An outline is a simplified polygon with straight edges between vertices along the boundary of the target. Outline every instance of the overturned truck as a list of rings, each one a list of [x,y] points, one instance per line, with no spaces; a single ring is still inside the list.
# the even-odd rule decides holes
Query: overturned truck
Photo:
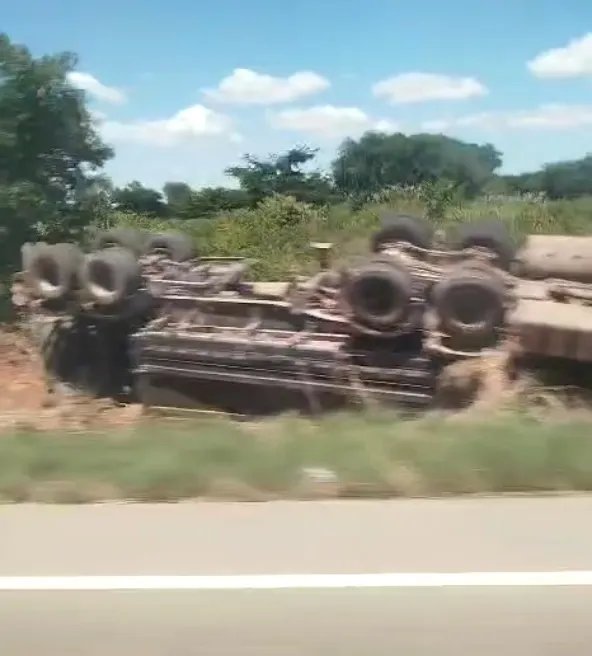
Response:
[[[461,225],[437,245],[430,224],[418,217],[386,216],[381,229],[371,237],[367,256],[336,266],[331,261],[329,244],[313,244],[319,254],[319,272],[312,277],[284,282],[255,282],[249,279],[250,261],[240,258],[199,258],[187,236],[173,233],[146,235],[130,230],[113,230],[100,235],[89,254],[70,244],[34,244],[23,247],[23,269],[13,283],[13,300],[39,335],[51,380],[80,387],[93,394],[137,400],[150,407],[219,409],[238,414],[263,414],[296,407],[314,412],[354,404],[384,402],[406,408],[422,409],[434,405],[441,370],[449,362],[504,350],[515,362],[534,357],[586,362],[592,358],[592,237],[530,236],[518,250],[502,223],[491,221]]]

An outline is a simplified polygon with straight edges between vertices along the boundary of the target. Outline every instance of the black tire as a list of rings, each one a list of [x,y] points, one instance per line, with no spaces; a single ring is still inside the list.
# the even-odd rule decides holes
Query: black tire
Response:
[[[106,306],[111,306],[124,300],[138,290],[141,280],[140,266],[135,256],[129,249],[121,247],[112,247],[94,253],[88,254],[82,264],[80,274],[81,283],[86,293],[97,305]]]
[[[371,237],[371,248],[372,252],[379,252],[384,245],[391,243],[406,242],[423,249],[427,249],[431,248],[433,237],[433,230],[431,224],[426,220],[420,217],[404,215],[388,215],[382,218],[382,227]]]
[[[163,252],[171,261],[182,262],[196,257],[196,250],[190,237],[184,234],[175,232],[165,232],[152,235],[148,238],[146,249],[146,253],[159,252]]]
[[[57,300],[62,299],[70,293],[76,285],[77,274],[82,257],[82,253],[76,245],[67,243],[59,243],[54,245],[40,244],[33,245],[22,253],[31,287],[35,295],[46,300]]]
[[[95,240],[93,246],[94,250],[103,250],[108,248],[117,247],[127,248],[135,254],[139,256],[144,252],[146,241],[146,236],[142,231],[132,228],[118,227],[100,233]]]
[[[355,322],[377,331],[390,331],[394,329],[405,321],[409,313],[413,289],[411,275],[404,269],[384,260],[376,259],[360,265],[347,271],[344,276],[343,285],[343,293],[345,301]]]
[[[461,250],[473,247],[480,247],[488,249],[497,256],[497,263],[503,270],[509,270],[516,253],[516,247],[512,237],[505,224],[501,221],[494,219],[472,223],[461,224],[452,235],[450,241],[451,249]]]
[[[504,282],[494,271],[488,272],[478,268],[462,267],[435,284],[432,290],[431,298],[440,321],[440,327],[444,333],[463,343],[474,345],[486,343],[495,338],[498,330],[504,323],[506,292]]]

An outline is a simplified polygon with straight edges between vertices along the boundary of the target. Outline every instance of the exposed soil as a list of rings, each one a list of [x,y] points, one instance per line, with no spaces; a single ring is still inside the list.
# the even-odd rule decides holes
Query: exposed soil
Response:
[[[73,393],[62,389],[52,389],[46,377],[39,352],[25,332],[15,327],[0,326],[0,430],[15,428],[39,430],[85,430],[137,424],[145,415],[141,405],[120,405],[108,399],[98,399]],[[473,416],[476,411],[487,413],[508,405],[526,405],[546,411],[584,411],[588,417],[592,403],[590,394],[583,395],[580,387],[573,393],[567,385],[551,388],[541,385],[540,376],[523,372],[517,377],[507,352],[501,351],[489,356],[450,364],[441,374],[438,386],[438,405],[464,416]]]
[[[0,334],[0,379],[2,387],[0,395],[0,413],[17,410],[29,411],[42,409],[47,402],[48,394],[43,372],[42,364],[38,355],[26,337],[17,330],[1,329]]]
[[[120,406],[110,401],[66,394],[50,390],[45,375],[40,355],[25,334],[17,329],[2,327],[0,333],[0,429],[15,427],[52,430],[66,429],[79,430],[110,426],[124,426],[138,421],[142,414],[142,407],[136,405]]]
[[[516,400],[524,391],[525,382],[521,379],[515,379],[510,355],[507,351],[501,350],[479,358],[460,360],[448,365],[441,374],[438,383],[439,404],[452,409],[464,409],[471,408],[475,410],[484,411],[492,410]]]

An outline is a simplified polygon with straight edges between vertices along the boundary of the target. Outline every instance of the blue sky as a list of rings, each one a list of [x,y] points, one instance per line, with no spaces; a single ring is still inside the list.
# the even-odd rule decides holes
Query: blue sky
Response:
[[[184,180],[196,186],[227,183],[222,169],[238,161],[244,152],[265,155],[300,143],[320,147],[319,164],[328,164],[344,136],[358,137],[365,129],[443,132],[469,141],[494,143],[504,154],[504,171],[516,172],[535,168],[546,162],[580,157],[592,151],[592,0],[388,0],[209,0],[19,0],[0,7],[0,29],[38,55],[64,50],[75,51],[81,60],[72,82],[86,90],[100,130],[118,153],[107,169],[118,184],[134,179],[158,187],[168,180]]]

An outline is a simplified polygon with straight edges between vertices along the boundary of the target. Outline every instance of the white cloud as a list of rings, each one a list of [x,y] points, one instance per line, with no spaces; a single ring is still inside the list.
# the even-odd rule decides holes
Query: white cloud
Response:
[[[375,121],[371,121],[370,129],[377,132],[392,133],[400,131],[401,129],[400,125],[397,123],[388,119],[380,119]]]
[[[592,31],[582,37],[571,40],[565,47],[550,49],[541,53],[526,64],[529,69],[535,76],[542,78],[566,78],[592,75]]]
[[[554,104],[552,105],[545,105],[533,112],[523,112],[510,118],[510,127],[517,128],[537,128],[553,130],[560,130],[577,128],[587,126],[592,126],[592,105],[570,105]]]
[[[232,104],[253,104],[260,105],[286,103],[327,89],[330,85],[329,81],[316,73],[308,71],[297,72],[287,77],[281,78],[259,73],[248,69],[237,68],[227,77],[223,79],[215,89],[205,90],[206,96],[217,101]]]
[[[197,104],[181,110],[169,118],[157,120],[139,120],[131,122],[105,121],[102,125],[102,132],[105,139],[119,142],[123,141],[141,143],[146,143],[162,147],[172,146],[208,136],[226,136],[233,141],[238,141],[242,138],[232,130],[233,125],[231,119],[204,106]]]
[[[451,126],[450,120],[440,119],[424,121],[421,125],[421,130],[428,132],[442,132],[446,130]]]
[[[457,100],[486,95],[489,91],[481,82],[471,77],[457,77],[417,72],[407,72],[379,81],[371,88],[376,97],[385,99],[392,104],[416,103],[437,100]]]
[[[335,138],[357,135],[369,130],[373,130],[385,132],[392,132],[397,130],[397,124],[387,120],[375,120],[368,116],[364,111],[357,107],[338,107],[330,105],[325,105],[301,109],[289,109],[267,116],[270,123],[275,129],[283,129],[313,134],[320,137]]]
[[[454,128],[473,127],[492,130],[515,129],[545,130],[556,131],[575,129],[592,126],[592,105],[545,104],[530,110],[521,110],[510,112],[486,112],[462,116],[457,118],[427,121],[422,124],[421,129],[432,132],[443,132]]]
[[[103,121],[107,120],[107,116],[104,112],[97,110],[93,108],[91,108],[88,110],[91,117],[95,122],[100,123],[105,122]]]
[[[68,81],[72,86],[85,91],[91,96],[98,100],[113,104],[121,104],[125,103],[127,99],[125,93],[119,89],[105,85],[92,75],[88,73],[72,71],[67,76]]]

